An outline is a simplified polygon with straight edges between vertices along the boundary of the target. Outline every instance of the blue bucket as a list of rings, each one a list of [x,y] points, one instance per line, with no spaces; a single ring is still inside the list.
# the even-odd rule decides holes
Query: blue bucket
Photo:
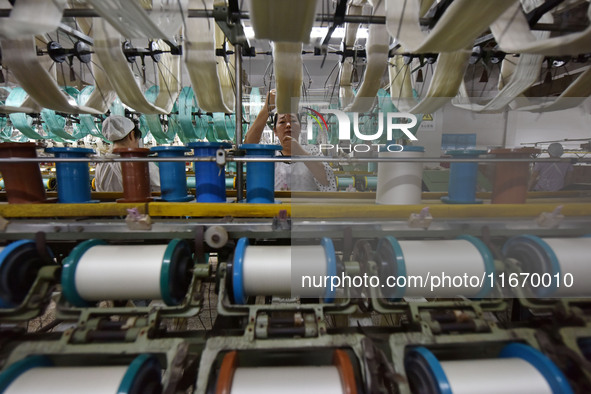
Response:
[[[214,162],[196,162],[194,162],[196,197],[196,202],[226,202],[225,169],[220,167]],[[194,150],[195,157],[215,157],[218,149],[228,149],[232,144],[219,142],[193,142],[188,144],[188,147]]]
[[[482,200],[476,200],[476,190],[478,170],[478,163],[474,162],[453,162],[450,166],[450,172],[448,190],[448,196],[441,199],[444,203],[459,204],[473,204],[482,203]],[[484,150],[452,150],[445,153],[455,158],[475,158],[487,152]]]
[[[161,199],[165,201],[174,202],[181,202],[190,201],[193,197],[187,194],[187,184],[185,172],[185,162],[174,161],[176,162],[160,162],[159,167],[161,187]],[[189,148],[182,146],[158,146],[151,148],[151,151],[157,153],[159,157],[183,157],[185,152],[191,151]]]
[[[247,172],[246,182],[247,194],[247,203],[274,203],[275,167],[274,162],[247,162],[246,170]],[[281,145],[249,144],[244,144],[239,147],[245,150],[247,157],[259,157],[261,158],[274,157],[276,151],[282,149]]]
[[[58,203],[80,203],[97,202],[91,200],[91,191],[89,170],[89,166],[87,162],[57,162],[56,165],[58,198]],[[61,147],[45,148],[45,152],[54,154],[55,158],[82,158],[94,153],[94,150],[85,148]]]

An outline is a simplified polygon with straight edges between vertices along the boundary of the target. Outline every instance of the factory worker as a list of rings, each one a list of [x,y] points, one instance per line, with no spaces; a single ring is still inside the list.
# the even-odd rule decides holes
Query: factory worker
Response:
[[[332,169],[326,162],[299,162],[295,163],[275,162],[275,190],[312,191],[336,191],[336,179]],[[300,145],[299,140],[301,129],[300,121],[297,114],[275,114],[273,130],[283,148],[278,154],[285,156],[321,156],[322,154],[318,146],[312,145]],[[274,106],[275,98],[275,90],[271,90],[268,94],[263,108],[247,132],[244,142],[246,144],[259,144],[270,112]]]
[[[530,179],[531,190],[538,191],[557,191],[572,183],[573,164],[566,162],[539,162],[534,165],[532,175]],[[561,157],[564,151],[563,146],[559,143],[553,143],[548,146],[547,152],[551,158],[557,158]]]
[[[102,133],[105,138],[113,143],[112,149],[121,148],[140,148],[141,132],[137,126],[133,121],[123,116],[116,115],[112,115],[103,121],[102,129]],[[121,163],[117,162],[104,162],[96,164],[95,177],[96,190],[100,192],[123,192]],[[151,191],[160,191],[160,180],[158,167],[151,161],[149,167]],[[105,157],[119,157],[112,153],[108,153]]]

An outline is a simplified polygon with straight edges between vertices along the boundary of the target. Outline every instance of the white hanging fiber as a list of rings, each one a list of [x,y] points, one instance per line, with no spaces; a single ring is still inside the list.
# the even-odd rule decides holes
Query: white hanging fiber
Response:
[[[400,112],[408,111],[417,105],[418,103],[413,94],[413,90],[411,76],[411,65],[405,65],[404,60],[402,55],[396,55],[389,60],[389,74],[391,98],[394,105]]]
[[[185,34],[185,62],[199,106],[205,112],[221,112],[228,113],[233,111],[234,105],[234,98],[230,99],[224,94],[222,86],[222,78],[227,78],[226,74],[219,75],[220,65],[225,67],[224,62],[216,57],[216,24],[213,18],[194,18],[187,24]],[[209,10],[213,9],[213,0],[190,0],[190,8],[204,7]]]
[[[89,0],[95,10],[118,31],[127,38],[146,38],[155,39],[174,40],[174,35],[178,34],[182,21],[181,13],[187,14],[187,10],[188,0],[167,1],[167,0],[153,1],[153,8],[149,15],[137,0]]]
[[[409,112],[417,114],[424,113],[431,113],[443,106],[456,95],[463,79],[470,55],[470,51],[456,51],[458,52],[441,53],[438,57],[432,78],[427,93],[420,103],[409,110]]]
[[[346,107],[351,104],[355,96],[351,84],[353,68],[353,57],[346,57],[341,64],[339,83],[339,95],[341,107]],[[359,23],[345,23],[345,45],[347,48],[351,48],[355,45],[357,30],[358,32]],[[347,14],[350,15],[362,15],[363,7],[359,5],[349,4]]]
[[[426,6],[417,0],[384,0],[386,4],[386,26],[391,36],[395,39],[408,51],[414,53],[436,53],[457,51],[472,45],[475,39],[510,6],[518,0],[455,0],[445,11],[428,35],[423,32],[419,23],[419,19]]]
[[[257,39],[267,39],[276,42],[297,42],[308,43],[315,15],[317,0],[250,0],[249,5],[251,22]]]
[[[498,83],[505,83],[502,81],[508,80],[494,98],[484,105],[480,105],[470,102],[470,97],[463,97],[452,100],[453,105],[457,107],[480,112],[501,112],[518,96],[522,93],[538,80],[544,59],[544,55],[526,54],[521,54],[515,67],[508,66],[515,60],[511,57],[506,57],[503,61],[501,73],[503,80]],[[550,36],[550,31],[538,31],[533,33],[537,39],[544,39]],[[553,23],[553,17],[549,14],[545,14],[540,20],[540,22],[547,23]],[[538,2],[529,0],[529,8],[535,8]],[[465,89],[460,89],[461,96],[464,96]]]
[[[34,37],[22,38],[24,39],[6,40],[0,41],[0,46],[2,47],[3,65],[8,68],[21,87],[26,90],[30,97],[40,106],[62,112],[76,114],[81,113],[98,114],[103,113],[95,109],[77,105],[74,99],[63,92],[58,85],[55,79],[46,69],[41,62],[48,59],[39,58],[36,53]]]
[[[591,95],[591,69],[587,69],[572,83],[569,86],[559,97],[552,101],[543,103],[538,105],[527,106],[518,108],[519,111],[544,112],[557,111],[575,107],[579,105]]]
[[[103,113],[108,111],[113,101],[117,98],[117,94],[110,82],[98,57],[92,54],[92,61],[89,65],[94,79],[95,88],[92,92],[86,103],[89,108],[93,108]],[[91,37],[94,37],[93,18],[77,18],[77,22],[79,27],[83,33]]]
[[[385,26],[377,24],[371,24],[369,28],[368,37],[366,47],[366,55],[367,63],[362,82],[360,84],[355,98],[351,104],[345,108],[345,111],[356,112],[368,112],[374,104],[374,100],[381,85],[382,78],[388,66],[389,36]],[[369,0],[373,7],[373,15],[380,16],[384,16],[384,1],[380,0]]]
[[[121,46],[121,36],[109,23],[102,19],[94,22],[95,41],[94,39],[94,50],[102,65],[104,70],[110,81],[112,86],[116,91],[120,100],[136,111],[147,114],[166,114],[170,112],[163,108],[151,104],[145,97],[139,86],[123,52]]]
[[[277,42],[273,44],[274,71],[276,78],[276,103],[277,113],[281,114],[298,112],[299,100],[301,96],[302,83],[303,79],[302,64],[302,43],[284,42]]]
[[[548,56],[554,56],[577,55],[583,53],[591,52],[591,25],[581,32],[573,33],[561,36],[543,39],[538,39],[531,30],[519,3],[516,3],[505,11],[490,27],[492,33],[501,50],[508,53],[529,53],[540,54]],[[591,7],[589,7],[588,13],[588,17],[591,17]]]
[[[2,19],[2,23],[0,23],[0,39],[11,39],[28,37],[55,31],[61,23],[62,15],[66,5],[66,0],[19,0],[14,5],[8,17]]]

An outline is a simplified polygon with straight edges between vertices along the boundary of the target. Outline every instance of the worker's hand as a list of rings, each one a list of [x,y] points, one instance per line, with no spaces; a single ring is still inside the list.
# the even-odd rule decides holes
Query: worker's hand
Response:
[[[304,155],[308,155],[308,154],[299,143],[298,141],[291,136],[290,135],[286,135],[281,142],[284,151],[289,151],[291,155],[301,156]]]
[[[265,107],[269,113],[270,112],[275,108],[275,105],[276,89],[271,89],[268,93],[266,97],[265,103]]]

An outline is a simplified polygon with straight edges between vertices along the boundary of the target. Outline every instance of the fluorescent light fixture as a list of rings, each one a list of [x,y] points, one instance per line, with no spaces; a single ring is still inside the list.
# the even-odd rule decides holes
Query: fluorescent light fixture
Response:
[[[329,28],[327,27],[313,27],[311,31],[310,38],[324,38],[328,34]],[[341,39],[345,37],[345,27],[337,27],[334,31],[331,37],[334,38],[339,38]],[[368,39],[368,28],[359,28],[357,32],[357,39]],[[252,26],[245,26],[244,28],[245,36],[249,39],[254,39],[255,35]]]

